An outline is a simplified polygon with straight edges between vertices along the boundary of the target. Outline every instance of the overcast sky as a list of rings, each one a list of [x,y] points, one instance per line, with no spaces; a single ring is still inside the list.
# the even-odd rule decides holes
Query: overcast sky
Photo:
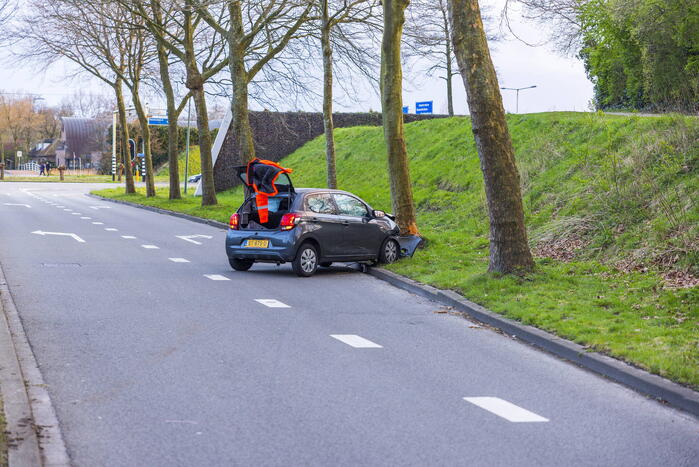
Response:
[[[498,74],[501,86],[517,88],[533,85],[538,87],[520,92],[519,113],[568,110],[581,111],[589,110],[589,102],[592,97],[592,85],[586,77],[582,63],[579,59],[559,56],[548,46],[530,47],[510,36],[493,45],[492,55]],[[9,66],[7,59],[0,56],[0,90],[7,92],[22,92],[40,94],[48,105],[55,105],[80,87],[83,91],[108,94],[109,90],[93,81],[72,79],[65,80],[66,70],[64,66],[55,66],[46,73],[37,72],[35,67],[19,67]],[[404,76],[411,81],[405,85],[404,104],[410,106],[410,112],[414,111],[416,101],[434,100],[434,113],[447,113],[446,90],[443,79],[430,78],[405,70]],[[336,106],[337,111],[357,111],[378,110],[381,102],[372,90],[367,90],[359,99],[348,102],[343,98]],[[530,43],[540,43],[546,39],[546,28],[536,24],[526,23],[513,18],[512,25],[518,35]],[[461,114],[467,113],[466,99],[462,80],[457,76],[454,80],[455,112]],[[514,113],[516,104],[514,91],[502,91],[506,111]],[[482,3],[492,5],[499,15],[503,0],[482,0]],[[295,110],[279,105],[279,110]],[[321,110],[319,101],[318,108],[309,110]]]

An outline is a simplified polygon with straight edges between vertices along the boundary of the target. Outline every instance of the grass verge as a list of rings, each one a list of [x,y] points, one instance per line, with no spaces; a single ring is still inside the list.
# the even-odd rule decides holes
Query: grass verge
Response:
[[[469,299],[503,315],[546,330],[699,390],[699,287],[668,288],[665,276],[669,270],[697,276],[699,217],[695,200],[699,199],[699,120],[675,115],[650,119],[590,114],[554,113],[509,116],[509,125],[517,155],[532,247],[538,255],[536,272],[525,277],[496,277],[488,272],[488,221],[482,177],[468,119],[456,118],[417,122],[405,126],[419,226],[429,245],[411,258],[392,265],[389,269],[427,284],[457,291]],[[391,210],[382,128],[359,127],[337,130],[336,137],[339,186],[360,195],[377,209]],[[222,206],[202,209],[195,198],[172,202],[162,198],[126,197],[109,190],[98,193],[226,222],[243,197],[240,188],[218,195]],[[324,142],[321,136],[283,160],[285,166],[293,168],[295,186],[325,186]]]

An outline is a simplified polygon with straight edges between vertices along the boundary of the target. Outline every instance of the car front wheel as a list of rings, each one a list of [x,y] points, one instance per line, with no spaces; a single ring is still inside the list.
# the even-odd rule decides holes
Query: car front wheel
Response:
[[[233,258],[229,258],[229,263],[234,270],[239,271],[246,271],[250,269],[254,262],[254,260],[243,259]]]
[[[303,277],[310,277],[315,273],[319,265],[318,262],[318,254],[316,249],[311,243],[305,243],[300,247],[292,264],[292,268],[297,275]]]
[[[384,244],[379,255],[379,262],[383,264],[389,264],[394,262],[398,259],[399,255],[400,249],[398,242],[393,239],[388,239]]]

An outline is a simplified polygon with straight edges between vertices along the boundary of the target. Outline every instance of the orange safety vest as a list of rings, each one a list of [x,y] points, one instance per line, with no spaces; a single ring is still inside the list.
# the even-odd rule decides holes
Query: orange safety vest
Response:
[[[260,223],[264,223],[268,222],[268,196],[277,196],[278,190],[275,183],[280,174],[285,173],[292,173],[292,169],[285,168],[272,161],[266,160],[255,159],[249,162],[246,170],[248,186],[252,188],[256,195],[256,201]],[[258,163],[268,167],[266,170],[257,170]]]

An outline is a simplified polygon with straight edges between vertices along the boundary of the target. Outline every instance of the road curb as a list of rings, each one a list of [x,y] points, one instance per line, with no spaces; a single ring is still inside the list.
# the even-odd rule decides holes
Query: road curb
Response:
[[[699,417],[699,393],[661,377],[637,368],[611,357],[587,350],[582,346],[534,327],[525,325],[504,317],[466,299],[455,292],[442,290],[413,280],[381,268],[368,268],[369,274],[396,287],[455,308],[475,320],[498,329],[511,336],[612,380],[622,384],[636,391]],[[88,194],[98,199],[140,208],[197,222],[227,229],[226,224],[164,209]]]
[[[506,318],[466,299],[455,292],[441,290],[399,275],[381,268],[369,268],[369,274],[394,286],[418,295],[444,304],[467,314],[470,318],[498,329],[510,336],[537,347],[575,364],[626,386],[638,392],[699,417],[699,393],[671,381],[632,366],[614,358],[595,352],[591,352],[580,345],[536,328]]]
[[[213,220],[177,212],[156,207],[143,205],[126,201],[109,198],[94,194],[88,192],[87,196],[97,199],[114,203],[126,205],[158,213],[181,218],[195,222],[212,226],[219,228],[225,229],[229,228],[228,224]]]
[[[70,462],[57,418],[42,376],[27,338],[2,269],[0,265],[0,349],[0,388],[2,394],[7,425],[8,447],[8,462],[10,467],[69,466]]]

